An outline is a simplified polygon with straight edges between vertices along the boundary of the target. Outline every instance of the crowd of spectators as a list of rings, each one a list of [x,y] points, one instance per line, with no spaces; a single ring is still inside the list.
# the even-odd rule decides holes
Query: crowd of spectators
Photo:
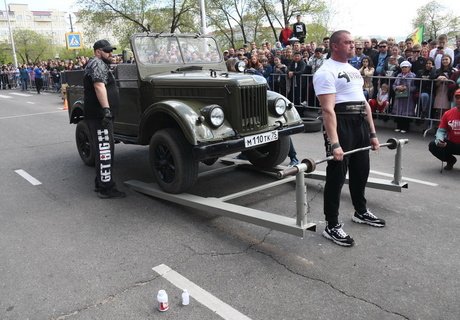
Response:
[[[84,56],[79,56],[74,59],[50,59],[37,62],[21,63],[16,67],[12,64],[5,64],[1,66],[0,77],[0,89],[8,89],[21,88],[23,91],[31,89],[37,90],[37,94],[43,89],[59,92],[61,84],[61,72],[68,70],[83,70],[90,59]],[[115,64],[121,62],[121,57],[117,55],[113,55],[113,62]],[[43,79],[40,81],[36,81],[36,79]],[[41,81],[44,84],[40,85]]]
[[[460,87],[460,33],[456,38],[455,50],[449,47],[447,37],[444,33],[435,40],[428,40],[416,45],[411,38],[398,42],[392,37],[380,40],[374,39],[355,39],[355,57],[349,60],[350,64],[360,71],[364,79],[363,91],[365,96],[374,106],[373,110],[377,113],[393,114],[397,120],[396,131],[406,132],[408,128],[408,118],[414,117],[439,119],[446,110],[450,109],[453,102],[453,92]],[[298,15],[296,24],[291,26],[287,24],[281,31],[277,43],[263,42],[259,47],[254,41],[239,48],[229,48],[223,52],[229,71],[235,70],[235,65],[243,61],[246,67],[246,72],[254,73],[265,77],[271,89],[285,95],[297,105],[318,106],[311,83],[312,76],[330,56],[329,38],[325,37],[322,43],[306,42],[305,35],[296,38],[295,31],[301,21]]]

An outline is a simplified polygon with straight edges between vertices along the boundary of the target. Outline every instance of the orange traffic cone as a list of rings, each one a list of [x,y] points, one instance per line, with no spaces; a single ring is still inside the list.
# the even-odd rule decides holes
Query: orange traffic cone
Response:
[[[64,99],[64,105],[62,110],[68,110],[68,104],[67,99]]]

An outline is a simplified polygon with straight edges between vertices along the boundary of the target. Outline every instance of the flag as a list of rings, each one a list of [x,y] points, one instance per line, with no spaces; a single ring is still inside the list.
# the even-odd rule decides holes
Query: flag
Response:
[[[425,29],[424,25],[420,25],[422,26],[419,26],[407,37],[410,38],[413,40],[413,44],[421,44],[423,40],[424,33],[424,29]]]

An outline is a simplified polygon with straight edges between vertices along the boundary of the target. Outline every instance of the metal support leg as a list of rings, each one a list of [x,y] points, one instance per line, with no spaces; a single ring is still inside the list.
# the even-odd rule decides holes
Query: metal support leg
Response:
[[[403,143],[398,143],[395,156],[394,173],[394,178],[392,182],[392,183],[396,185],[400,185],[401,184],[402,176],[402,151]]]
[[[296,213],[297,217],[296,222],[297,226],[302,228],[307,222],[306,213],[307,215],[307,190],[305,182],[305,177],[304,172],[299,171],[296,175]]]

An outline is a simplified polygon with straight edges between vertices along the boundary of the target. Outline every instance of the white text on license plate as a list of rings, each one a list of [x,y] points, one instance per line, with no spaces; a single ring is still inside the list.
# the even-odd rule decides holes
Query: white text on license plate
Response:
[[[278,140],[278,131],[275,130],[273,131],[259,134],[250,136],[244,138],[246,148],[251,147],[257,146],[258,145],[267,143],[272,142]]]

